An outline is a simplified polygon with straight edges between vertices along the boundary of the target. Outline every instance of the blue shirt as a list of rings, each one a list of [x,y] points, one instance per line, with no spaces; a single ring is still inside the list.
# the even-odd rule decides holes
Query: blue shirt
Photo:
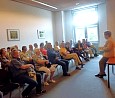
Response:
[[[47,53],[48,59],[51,63],[55,63],[56,57],[59,57],[59,54],[57,53],[52,49],[47,49]]]

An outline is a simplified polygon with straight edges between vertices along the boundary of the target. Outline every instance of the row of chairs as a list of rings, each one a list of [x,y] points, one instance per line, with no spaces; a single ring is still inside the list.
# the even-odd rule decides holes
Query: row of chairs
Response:
[[[4,97],[5,95],[9,94],[9,98],[13,97],[12,96],[12,91],[16,89],[19,89],[19,94],[21,92],[21,88],[24,89],[25,85],[26,84],[22,84],[16,83],[13,81],[12,75],[9,68],[9,71],[2,69],[0,69],[0,90],[3,94]],[[45,72],[41,71],[37,71],[42,75],[42,77]]]
[[[9,98],[11,98],[12,92],[13,90],[19,87],[19,84],[15,83],[12,82],[10,76],[9,72],[5,70],[1,69],[0,70],[0,91],[4,93],[2,94],[5,95],[9,93]]]

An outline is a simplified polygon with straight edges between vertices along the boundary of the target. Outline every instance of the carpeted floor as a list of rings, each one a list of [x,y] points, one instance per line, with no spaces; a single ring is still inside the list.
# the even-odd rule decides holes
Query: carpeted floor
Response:
[[[107,77],[105,77],[102,79],[95,77],[94,75],[98,73],[98,61],[100,60],[101,56],[99,56],[92,59],[88,62],[87,61],[84,67],[81,71],[75,70],[75,66],[72,67],[70,71],[71,72],[71,76],[65,77],[64,78],[61,74],[55,77],[56,81],[56,83],[54,84],[50,84],[49,86],[45,87],[47,89],[47,93],[39,96],[37,96],[33,93],[31,94],[32,96],[32,98],[115,98],[115,77],[111,72],[110,75],[110,81],[111,87],[112,88],[108,89],[107,84]],[[19,94],[15,91],[14,90],[12,97],[15,98],[19,98]],[[6,98],[8,98],[8,96],[3,97]]]

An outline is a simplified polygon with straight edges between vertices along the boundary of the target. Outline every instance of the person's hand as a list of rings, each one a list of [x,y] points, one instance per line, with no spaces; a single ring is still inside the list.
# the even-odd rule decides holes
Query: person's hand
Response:
[[[55,58],[56,60],[60,58],[58,57]]]
[[[99,47],[99,49],[98,47],[99,51],[103,51],[103,47]]]
[[[48,62],[50,61],[46,60],[46,64],[50,63]]]
[[[30,56],[29,61],[32,61],[32,57],[31,58]]]
[[[31,68],[33,68],[35,67],[31,64],[29,64]]]

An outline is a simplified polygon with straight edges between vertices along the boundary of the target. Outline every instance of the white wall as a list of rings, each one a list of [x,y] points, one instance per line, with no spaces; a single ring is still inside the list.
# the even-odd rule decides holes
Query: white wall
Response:
[[[15,45],[15,44],[19,45],[19,47],[20,49],[22,45],[27,45],[32,44],[36,42],[38,43],[45,42],[46,40],[52,43],[53,43],[53,36],[52,19],[52,12],[37,8],[27,5],[15,2],[8,0],[1,0],[0,3],[0,48],[5,47],[5,48],[9,46]],[[6,29],[19,29],[20,31],[20,41],[7,41],[7,34]],[[45,39],[38,39],[37,33],[37,29],[40,30],[44,30],[45,32]]]
[[[105,41],[104,34],[103,35],[104,31],[108,30],[107,29],[107,18],[106,7],[106,3],[102,3],[104,4],[100,4],[98,7],[98,11],[99,21],[99,46],[103,46],[104,45],[106,40]]]
[[[72,20],[72,15],[70,10],[68,11],[63,11],[53,12],[53,16],[54,24],[53,22],[54,26],[53,24],[54,28],[54,40],[57,41],[61,42],[63,39],[66,43],[66,41],[70,41],[71,38],[72,40],[74,36],[73,35]]]
[[[63,30],[62,17],[62,12],[60,11],[56,11],[58,12],[53,12],[53,20],[54,34],[54,41],[59,41],[60,43],[63,39]]]
[[[66,41],[70,41],[70,39],[71,39],[75,40],[72,38],[74,38],[73,34],[73,30],[72,17],[71,11],[69,10],[70,11],[66,11],[64,12],[65,16],[65,21],[64,19],[65,23],[65,28],[64,26],[65,32],[65,39]]]
[[[111,31],[112,32],[112,36],[114,40],[115,38],[115,0],[106,0],[107,4],[106,8],[107,6],[107,29]]]

